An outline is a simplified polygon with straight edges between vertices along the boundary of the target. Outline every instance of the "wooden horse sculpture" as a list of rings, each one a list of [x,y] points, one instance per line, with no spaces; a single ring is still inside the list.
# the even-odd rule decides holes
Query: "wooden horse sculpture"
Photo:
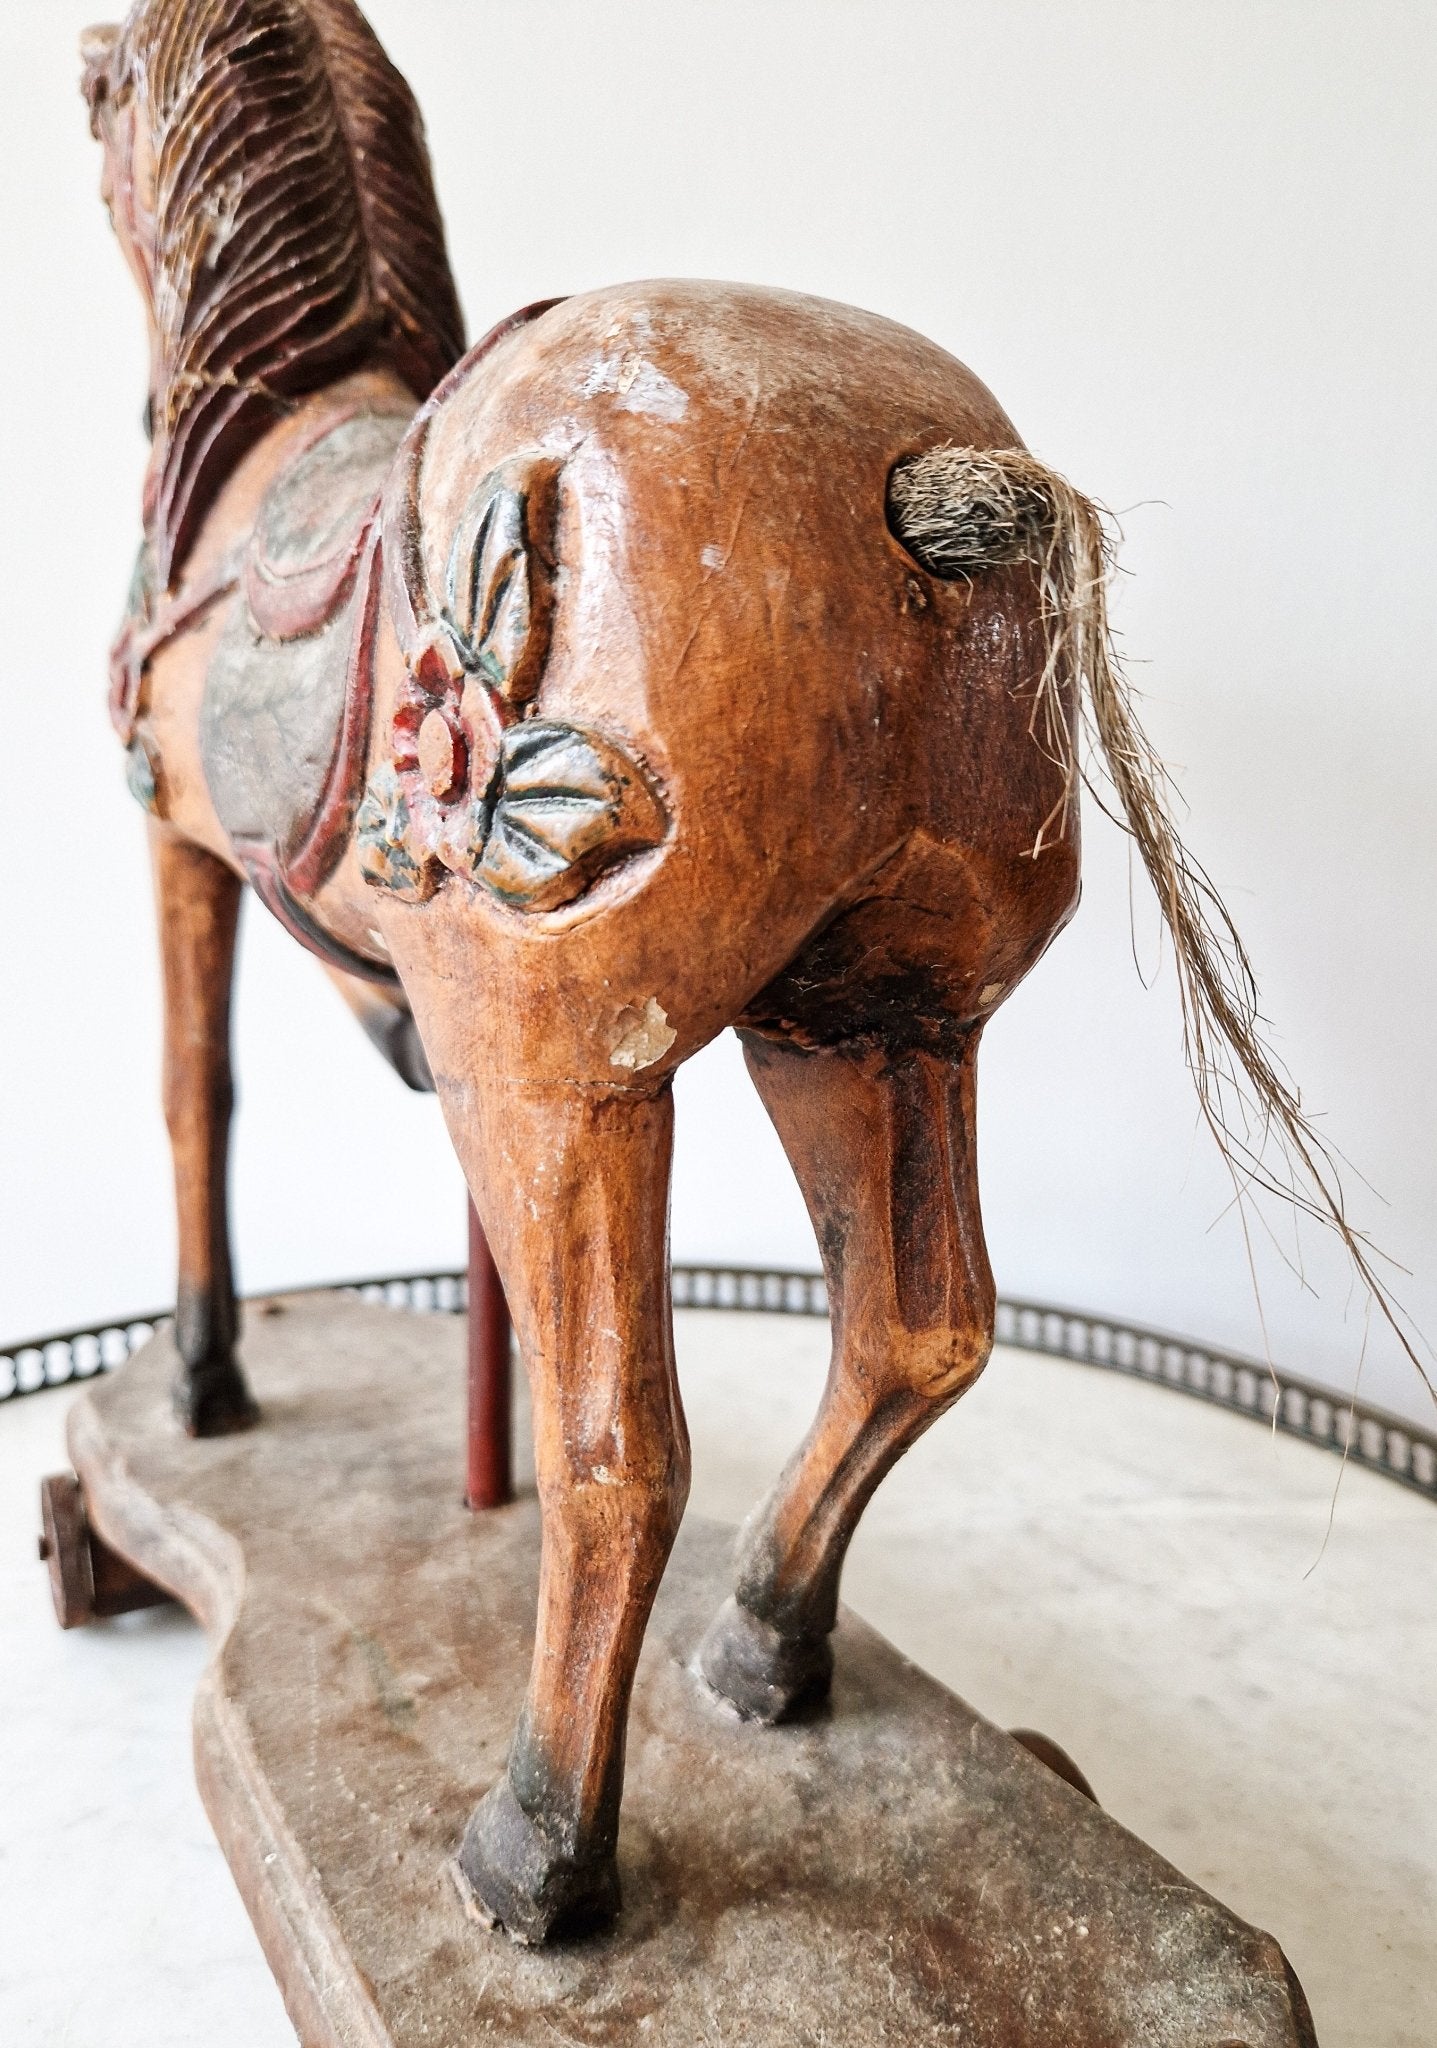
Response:
[[[983,1369],[995,1315],[976,1181],[975,1062],[982,1028],[1072,914],[1078,897],[1077,724],[1082,693],[1172,928],[1200,1081],[1226,1046],[1268,1112],[1308,1137],[1255,1041],[1242,951],[1170,828],[1161,782],[1107,653],[1102,529],[1091,506],[1028,455],[989,391],[940,347],[868,313],[771,290],[672,282],[598,291],[517,314],[462,360],[457,306],[415,107],[351,0],[141,0],[124,25],[87,38],[86,83],[116,229],[148,309],[152,356],[144,553],[115,662],[113,708],[151,828],[166,984],[166,1090],[180,1213],[180,1413],[200,1435],[253,1419],[238,1361],[224,1209],[228,984],[241,881],[346,979],[415,1079],[426,1059],[509,1296],[532,1388],[544,1549],[533,1677],[506,1772],[473,1814],[458,1865],[479,1914],[532,1941],[613,1913],[626,1708],[642,1634],[688,1492],[688,1447],[674,1370],[666,1241],[674,1069],[731,1024],[808,1200],[833,1301],[833,1364],[817,1420],[745,1537],[735,1592],[701,1649],[703,1679],[751,1719],[774,1722],[826,1688],[841,1565],[858,1517],[887,1470]]]

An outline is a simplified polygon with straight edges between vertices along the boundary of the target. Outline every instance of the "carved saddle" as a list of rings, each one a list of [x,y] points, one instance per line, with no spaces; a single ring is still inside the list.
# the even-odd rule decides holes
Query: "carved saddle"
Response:
[[[378,516],[383,488],[412,416],[362,410],[327,421],[269,488],[243,559],[239,595],[208,669],[200,726],[201,759],[215,809],[259,894],[306,945],[339,959],[299,907],[337,861],[352,820],[355,783],[361,777],[369,734],[378,610]],[[343,951],[346,969],[389,977],[389,969]]]
[[[357,407],[326,413],[269,488],[242,556],[185,613],[238,589],[207,674],[199,728],[202,765],[217,815],[260,897],[302,944],[349,972],[392,984],[393,969],[330,938],[305,907],[357,833],[362,872],[374,886],[420,901],[457,876],[520,911],[554,910],[581,894],[611,864],[664,839],[667,815],[643,768],[611,737],[543,716],[540,695],[554,594],[553,532],[560,471],[552,458],[520,455],[479,481],[451,539],[442,589],[432,588],[418,529],[417,492],[433,412],[505,334],[548,307],[517,313],[472,350],[417,416]],[[387,747],[372,747],[376,647],[386,618],[406,662]],[[129,675],[141,666],[154,633],[125,643]]]

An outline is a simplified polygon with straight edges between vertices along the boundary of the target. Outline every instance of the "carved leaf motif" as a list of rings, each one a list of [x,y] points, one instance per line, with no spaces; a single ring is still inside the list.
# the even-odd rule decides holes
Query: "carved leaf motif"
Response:
[[[541,457],[523,457],[490,474],[478,488],[456,530],[447,568],[445,620],[457,640],[464,664],[510,703],[524,703],[536,692],[546,651],[551,594],[544,531],[552,515],[553,464]]]
[[[356,816],[356,836],[360,869],[366,881],[409,900],[423,901],[432,893],[435,885],[433,856],[421,854],[417,859],[411,847],[411,812],[398,777],[392,767],[385,764],[372,776]]]
[[[495,489],[481,514],[477,535],[462,522],[450,558],[448,580],[449,614],[471,666],[500,688],[509,681],[523,649],[531,618],[522,497],[513,489]]]
[[[575,727],[534,721],[512,727],[504,735],[500,786],[477,878],[507,901],[531,910],[555,908],[579,895],[601,870],[629,854],[660,843],[666,827],[662,811],[637,766],[617,746],[595,734]]]

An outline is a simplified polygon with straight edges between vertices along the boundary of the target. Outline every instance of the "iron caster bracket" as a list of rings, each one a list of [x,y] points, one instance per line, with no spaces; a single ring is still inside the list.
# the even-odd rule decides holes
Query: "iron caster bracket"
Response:
[[[104,1543],[89,1524],[81,1484],[72,1470],[44,1477],[40,1485],[42,1529],[38,1544],[40,1560],[48,1565],[53,1602],[59,1627],[69,1630],[102,1619],[171,1602],[172,1596]]]

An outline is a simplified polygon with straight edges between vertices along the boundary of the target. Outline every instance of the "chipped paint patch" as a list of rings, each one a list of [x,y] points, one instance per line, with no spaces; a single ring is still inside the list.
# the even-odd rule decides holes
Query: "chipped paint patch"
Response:
[[[636,350],[626,349],[600,358],[592,367],[580,387],[582,396],[591,397],[607,391],[616,395],[618,409],[672,422],[683,418],[689,407],[689,395]]]
[[[703,567],[713,571],[718,571],[725,568],[727,561],[726,551],[719,545],[711,543],[703,547],[700,554],[700,560]]]
[[[663,1057],[676,1040],[677,1032],[670,1026],[665,1012],[655,998],[651,997],[641,1006],[631,1005],[621,1009],[616,1020],[617,1036],[610,1051],[610,1065],[635,1071],[648,1067]]]
[[[980,991],[978,1000],[980,1007],[987,1007],[998,1000],[1004,992],[1006,984],[1000,981],[995,981],[984,986]]]

